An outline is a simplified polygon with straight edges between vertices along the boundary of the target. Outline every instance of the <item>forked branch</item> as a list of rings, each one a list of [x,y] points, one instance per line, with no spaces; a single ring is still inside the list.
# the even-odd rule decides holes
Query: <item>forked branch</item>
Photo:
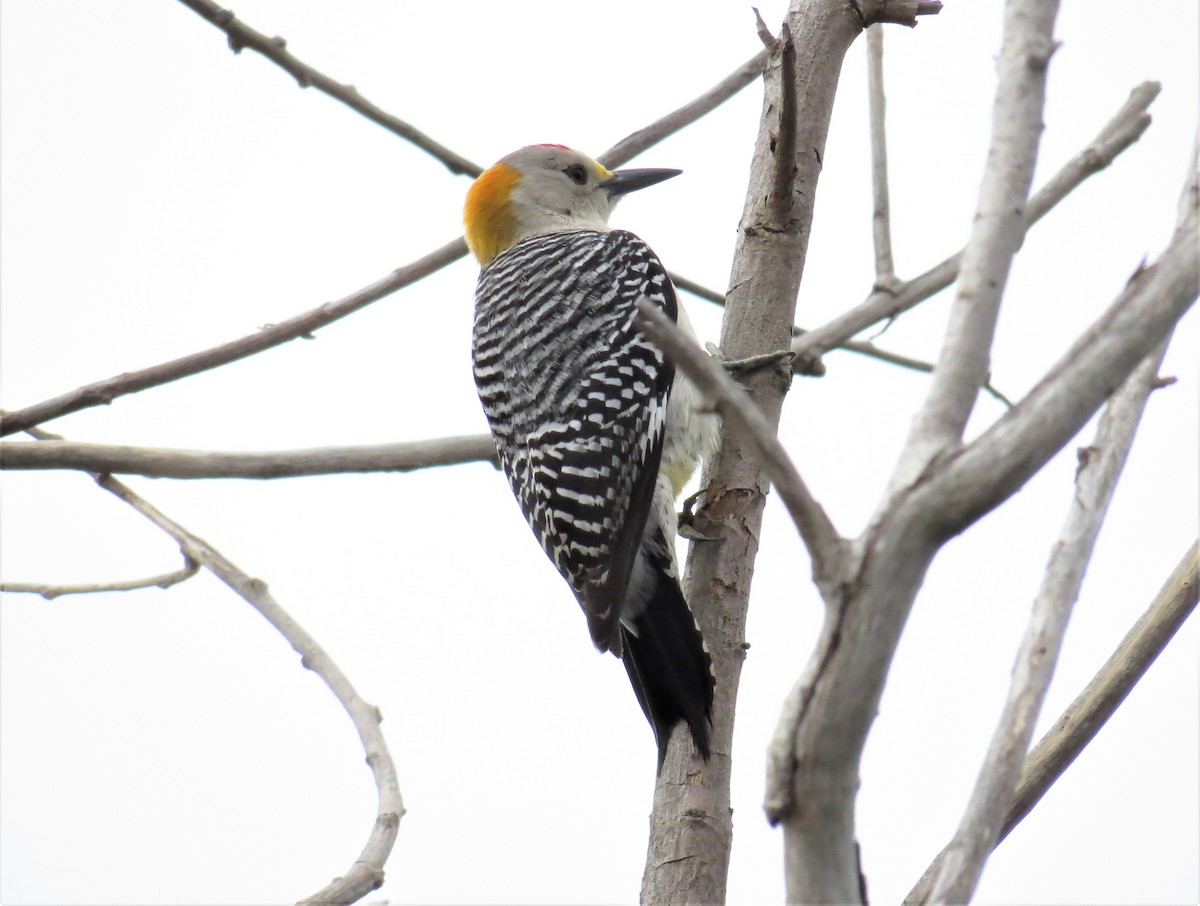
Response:
[[[301,657],[301,664],[319,675],[351,717],[362,744],[377,787],[377,814],[364,848],[349,870],[303,903],[315,904],[350,904],[382,885],[385,864],[393,846],[404,809],[394,764],[380,729],[381,714],[378,709],[362,699],[341,670],[321,647],[274,599],[264,582],[245,573],[205,541],[170,519],[113,476],[101,475],[95,478],[100,486],[128,504],[194,554],[199,562],[254,608],[283,635]]]
[[[1064,711],[1055,724],[1036,745],[1025,760],[1023,772],[996,843],[997,846],[1034,807],[1080,753],[1093,739],[1158,657],[1200,601],[1200,543],[1200,539],[1192,544],[1149,606],[1088,685]],[[945,848],[934,860],[904,900],[904,906],[917,906],[928,902],[933,881],[939,874],[948,852]]]
[[[837,581],[841,573],[845,542],[841,539],[825,511],[809,490],[776,435],[772,426],[752,401],[717,362],[702,351],[673,323],[650,303],[639,301],[637,325],[644,334],[663,349],[667,355],[694,383],[722,416],[725,427],[733,429],[755,454],[763,470],[771,480],[810,552],[813,564],[813,576],[820,585]],[[776,364],[786,369],[789,365],[785,358]]]
[[[864,302],[825,324],[809,330],[792,342],[792,349],[796,354],[795,367],[799,373],[810,373],[826,351],[838,347],[863,330],[882,321],[893,318],[914,307],[952,284],[958,275],[963,253],[959,251],[920,275],[893,288],[874,290]],[[1029,201],[1026,211],[1027,229],[1043,217],[1089,177],[1103,170],[1135,142],[1150,125],[1151,117],[1146,111],[1160,91],[1159,83],[1147,82],[1136,87],[1122,106],[1091,142],[1060,169]]]
[[[1132,444],[1166,349],[1166,341],[1135,369],[1104,409],[1092,444],[1079,450],[1080,462],[1066,520],[1053,549],[1017,656],[1008,697],[968,805],[935,879],[931,899],[937,902],[968,902],[973,894],[987,858],[996,844],[1058,657],[1068,622],[1115,488]]]
[[[59,597],[72,595],[131,591],[152,588],[167,589],[196,575],[201,565],[183,550],[183,565],[175,570],[140,579],[106,582],[75,584],[27,583],[19,582],[0,582],[0,592],[37,594],[46,600],[53,600]]]

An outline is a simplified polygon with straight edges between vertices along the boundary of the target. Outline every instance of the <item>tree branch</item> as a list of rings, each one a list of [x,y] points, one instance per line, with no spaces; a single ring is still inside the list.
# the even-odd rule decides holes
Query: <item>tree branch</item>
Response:
[[[265,583],[244,573],[206,542],[170,519],[112,475],[91,473],[97,484],[132,507],[173,538],[180,546],[186,561],[202,565],[249,603],[275,627],[301,656],[302,665],[312,670],[325,682],[351,718],[365,751],[377,788],[377,814],[368,841],[358,859],[344,877],[338,878],[304,902],[316,905],[353,903],[383,883],[383,868],[394,844],[400,819],[405,812],[394,765],[379,726],[382,718],[379,710],[362,699],[336,664],[306,631],[271,596]],[[33,427],[26,431],[41,442],[63,441],[61,436]]]
[[[199,451],[59,441],[38,443],[0,442],[0,470],[65,469],[183,479],[218,478],[268,479],[356,472],[399,472],[479,461],[496,462],[495,448],[491,436],[482,434],[388,444],[262,452]]]
[[[965,813],[948,848],[931,895],[932,902],[970,902],[987,859],[995,845],[1022,768],[1038,716],[1056,664],[1067,626],[1098,536],[1167,347],[1166,340],[1138,366],[1104,408],[1092,445],[1079,449],[1080,464],[1066,520],[1052,552],[1017,656],[1008,697]]]
[[[913,482],[933,457],[959,443],[978,394],[989,373],[990,348],[1011,261],[1023,240],[1028,221],[1024,212],[1033,175],[1041,132],[1047,69],[1055,47],[1053,29],[1058,5],[1056,0],[1009,0],[1006,9],[991,139],[970,240],[963,252],[957,291],[928,396],[913,420],[912,428],[891,483],[892,492]]]
[[[190,556],[186,548],[181,551],[183,558],[183,566],[176,570],[142,579],[129,580],[104,583],[61,585],[40,583],[0,582],[0,592],[36,594],[47,600],[69,595],[129,591],[155,587],[165,589],[191,578],[199,571],[200,564]]]
[[[631,134],[597,157],[598,161],[610,168],[619,167],[654,145],[696,121],[755,81],[761,74],[766,61],[766,51],[754,55],[728,76],[699,97],[647,126]]]
[[[1200,542],[1194,542],[1150,605],[1090,683],[1062,714],[1054,726],[1030,752],[999,837],[1002,841],[1030,811],[1110,718],[1195,608],[1200,597]]]
[[[263,615],[287,640],[301,656],[301,663],[321,677],[350,716],[364,748],[376,784],[378,796],[377,814],[366,844],[346,875],[337,879],[303,902],[314,904],[351,904],[383,883],[383,868],[397,835],[399,822],[405,811],[399,790],[395,767],[380,729],[381,714],[378,709],[362,699],[339,668],[322,648],[273,598],[265,583],[246,574],[205,541],[171,520],[125,485],[109,475],[94,476],[100,486],[128,504],[194,554],[196,560]]]
[[[742,441],[754,452],[767,476],[778,492],[811,555],[815,580],[821,585],[840,575],[845,542],[841,539],[825,511],[812,495],[776,435],[773,427],[746,394],[712,358],[703,352],[673,323],[652,305],[644,301],[638,301],[637,328],[661,348],[680,370],[685,373],[722,415],[724,425],[738,432]]]
[[[269,37],[255,30],[236,18],[235,14],[208,0],[180,0],[184,5],[227,34],[230,48],[239,55],[245,47],[254,50],[293,76],[301,88],[313,87],[344,104],[371,121],[415,145],[441,162],[453,173],[477,177],[482,171],[481,167],[442,145],[404,121],[388,113],[359,94],[353,86],[341,84],[293,56],[286,48],[286,41],[281,37]]]
[[[846,340],[833,349],[848,351],[900,367],[925,373],[931,373],[934,368],[933,363],[885,350],[868,341]],[[677,289],[681,289],[704,300],[721,306],[725,306],[725,295],[706,287],[679,274],[671,273],[670,277]],[[982,388],[1007,407],[1011,408],[1012,404],[1008,397],[993,386],[989,380]],[[792,329],[793,337],[803,336],[809,330],[797,326]],[[807,373],[811,376],[824,376],[824,366],[822,365],[819,374],[812,374],[811,368]]]
[[[1019,822],[1023,820],[1096,735],[1157,658],[1200,601],[1200,540],[1192,544],[1152,602],[1089,684],[1066,709],[1051,730],[1046,733],[1026,758],[1023,773],[995,845],[999,845]],[[940,871],[948,850],[942,850],[903,901],[906,906],[917,906],[928,901],[932,882]]]
[[[0,416],[0,436],[8,435],[52,419],[98,405],[107,405],[121,396],[140,391],[221,366],[295,339],[311,337],[312,333],[428,275],[465,255],[466,247],[462,238],[458,238],[416,261],[396,269],[388,276],[338,301],[325,304],[236,340],[137,371],[128,372],[77,388],[60,396]]]
[[[932,528],[943,536],[952,536],[1008,498],[1072,438],[1142,359],[1163,341],[1200,294],[1200,267],[1195,250],[1199,241],[1197,209],[1192,208],[1158,261],[1137,271],[1113,304],[1072,346],[1030,393],[975,440],[948,457],[938,472],[916,486],[909,502],[924,513]],[[1189,186],[1197,186],[1195,175],[1190,175]]]
[[[952,284],[958,275],[963,252],[959,251],[914,279],[905,282],[895,289],[876,290],[861,304],[793,341],[792,348],[796,355],[794,366],[799,373],[810,373],[825,352],[839,346],[859,332],[885,319],[893,318],[914,307]],[[1104,169],[1137,140],[1152,121],[1146,110],[1160,91],[1159,83],[1147,82],[1136,87],[1115,115],[1086,147],[1060,169],[1030,200],[1026,209],[1027,229],[1039,220],[1089,177]]]
[[[875,288],[895,287],[896,280],[891,241],[885,117],[886,103],[883,78],[883,25],[877,24],[869,27],[866,32],[867,44],[868,99],[873,197],[873,215],[872,220],[875,257]]]
[[[910,488],[882,504],[862,537],[851,543],[851,576],[830,604],[818,646],[803,676],[786,702],[770,752],[767,797],[768,815],[785,823],[785,846],[798,848],[806,864],[834,860],[828,812],[849,811],[858,787],[857,767],[899,637],[925,573],[943,542],[1011,494],[1075,434],[1110,393],[1166,335],[1200,290],[1195,209],[1190,209],[1187,219],[1158,263],[1136,275],[1114,307],[1096,323],[1032,393],[973,443],[946,458]],[[853,814],[836,825],[840,837]],[[842,854],[848,873],[851,856]],[[819,890],[815,899],[832,899]]]

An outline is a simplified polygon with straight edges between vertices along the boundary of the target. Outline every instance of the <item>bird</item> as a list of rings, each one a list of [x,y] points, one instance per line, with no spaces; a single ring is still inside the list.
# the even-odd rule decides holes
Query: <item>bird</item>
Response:
[[[694,338],[694,333],[661,260],[636,234],[607,226],[611,210],[623,196],[680,174],[676,169],[608,169],[587,155],[560,144],[539,144],[515,150],[481,173],[469,189],[464,208],[465,240],[481,267],[476,289],[472,345],[474,379],[504,473],[532,531],[582,607],[594,647],[620,658],[656,741],[660,772],[674,728],[685,723],[700,756],[709,759],[715,675],[706,642],[682,591],[674,541],[678,528],[675,501],[700,462],[714,450],[717,434],[716,416],[704,408],[700,392],[635,325],[636,302],[646,299]]]

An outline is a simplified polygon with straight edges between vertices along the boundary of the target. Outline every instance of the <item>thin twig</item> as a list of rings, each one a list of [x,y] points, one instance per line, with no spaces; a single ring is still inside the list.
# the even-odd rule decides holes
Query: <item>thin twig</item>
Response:
[[[100,486],[128,504],[190,551],[200,563],[263,615],[287,640],[300,655],[302,665],[314,671],[325,682],[351,718],[365,751],[377,788],[377,814],[366,844],[358,858],[347,872],[304,902],[316,904],[352,903],[383,883],[385,862],[393,846],[404,809],[394,765],[380,728],[381,715],[378,709],[361,698],[344,674],[321,647],[273,598],[264,582],[245,573],[209,544],[166,516],[121,482],[109,475],[100,475],[95,478]]]
[[[199,570],[200,564],[190,556],[186,549],[182,551],[184,565],[176,570],[142,579],[128,580],[104,583],[65,585],[38,583],[0,582],[0,592],[36,594],[47,600],[69,595],[130,591],[156,587],[162,589],[167,589],[194,576]]]
[[[721,414],[725,425],[737,431],[756,453],[766,474],[778,492],[812,556],[814,575],[831,577],[839,573],[844,544],[826,513],[810,492],[766,419],[746,394],[711,357],[704,353],[673,323],[651,304],[641,301],[638,305],[637,326],[690,378]]]
[[[0,416],[0,436],[8,435],[45,421],[98,405],[109,404],[118,397],[160,385],[232,362],[295,339],[311,337],[313,332],[415,282],[465,255],[467,246],[461,237],[410,264],[398,268],[386,277],[340,300],[322,305],[238,339],[147,368],[121,374],[77,388],[63,395]]]
[[[896,282],[891,240],[885,120],[886,101],[883,78],[883,25],[877,24],[869,27],[866,33],[866,48],[873,204],[872,221],[875,257],[876,289],[893,286]]]
[[[838,346],[864,329],[909,310],[952,284],[958,275],[962,255],[959,251],[917,277],[892,290],[873,291],[864,302],[794,341],[791,348],[798,354],[793,365],[801,374],[825,352]],[[1029,200],[1026,210],[1027,228],[1039,220],[1089,177],[1103,170],[1138,139],[1151,122],[1150,115],[1145,112],[1160,90],[1158,83],[1148,82],[1136,87],[1119,110],[1090,143],[1064,166]]]
[[[1105,407],[1091,445],[1080,450],[1080,464],[1065,523],[1053,548],[1017,657],[1007,699],[967,807],[933,885],[933,902],[969,902],[987,859],[995,845],[1022,768],[1037,719],[1056,664],[1067,625],[1110,502],[1125,463],[1167,347],[1166,340],[1130,376]]]
[[[313,87],[346,105],[368,119],[415,145],[441,162],[453,173],[477,176],[483,171],[480,166],[442,145],[404,121],[388,113],[359,94],[353,86],[339,83],[292,55],[286,48],[286,41],[280,37],[268,37],[240,21],[233,13],[208,0],[179,0],[186,6],[227,34],[230,48],[237,54],[247,47],[257,52],[293,76],[301,88]]]
[[[931,373],[934,367],[933,363],[885,350],[868,341],[848,340],[841,343],[832,350],[845,350],[894,365],[924,373]],[[725,304],[725,295],[676,273],[670,273],[670,278],[677,289],[681,289],[704,300],[721,306]],[[1013,404],[1009,398],[992,385],[989,377],[983,389],[1010,409]],[[792,333],[794,337],[802,336],[808,332],[805,328],[793,327]],[[823,376],[824,371],[822,366],[821,373],[808,376]]]
[[[481,434],[388,444],[261,452],[201,451],[58,441],[40,443],[0,442],[0,470],[71,469],[98,473],[135,474],[150,477],[185,479],[229,478],[270,479],[343,473],[400,472],[463,463],[497,461],[494,444],[490,436]]]
[[[1025,761],[1023,773],[995,845],[999,845],[1009,833],[1033,808],[1093,739],[1158,657],[1200,601],[1200,540],[1196,540],[1190,547],[1149,606],[1098,672],[1031,751]],[[928,901],[931,885],[947,855],[947,850],[942,850],[903,901],[906,906],[917,906]]]

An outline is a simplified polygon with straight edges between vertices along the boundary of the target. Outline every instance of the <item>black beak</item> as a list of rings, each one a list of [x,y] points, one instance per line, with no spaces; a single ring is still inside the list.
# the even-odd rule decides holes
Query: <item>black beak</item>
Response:
[[[601,184],[601,188],[612,198],[620,197],[626,194],[661,182],[680,174],[683,171],[676,169],[626,169],[613,172],[612,176]]]

